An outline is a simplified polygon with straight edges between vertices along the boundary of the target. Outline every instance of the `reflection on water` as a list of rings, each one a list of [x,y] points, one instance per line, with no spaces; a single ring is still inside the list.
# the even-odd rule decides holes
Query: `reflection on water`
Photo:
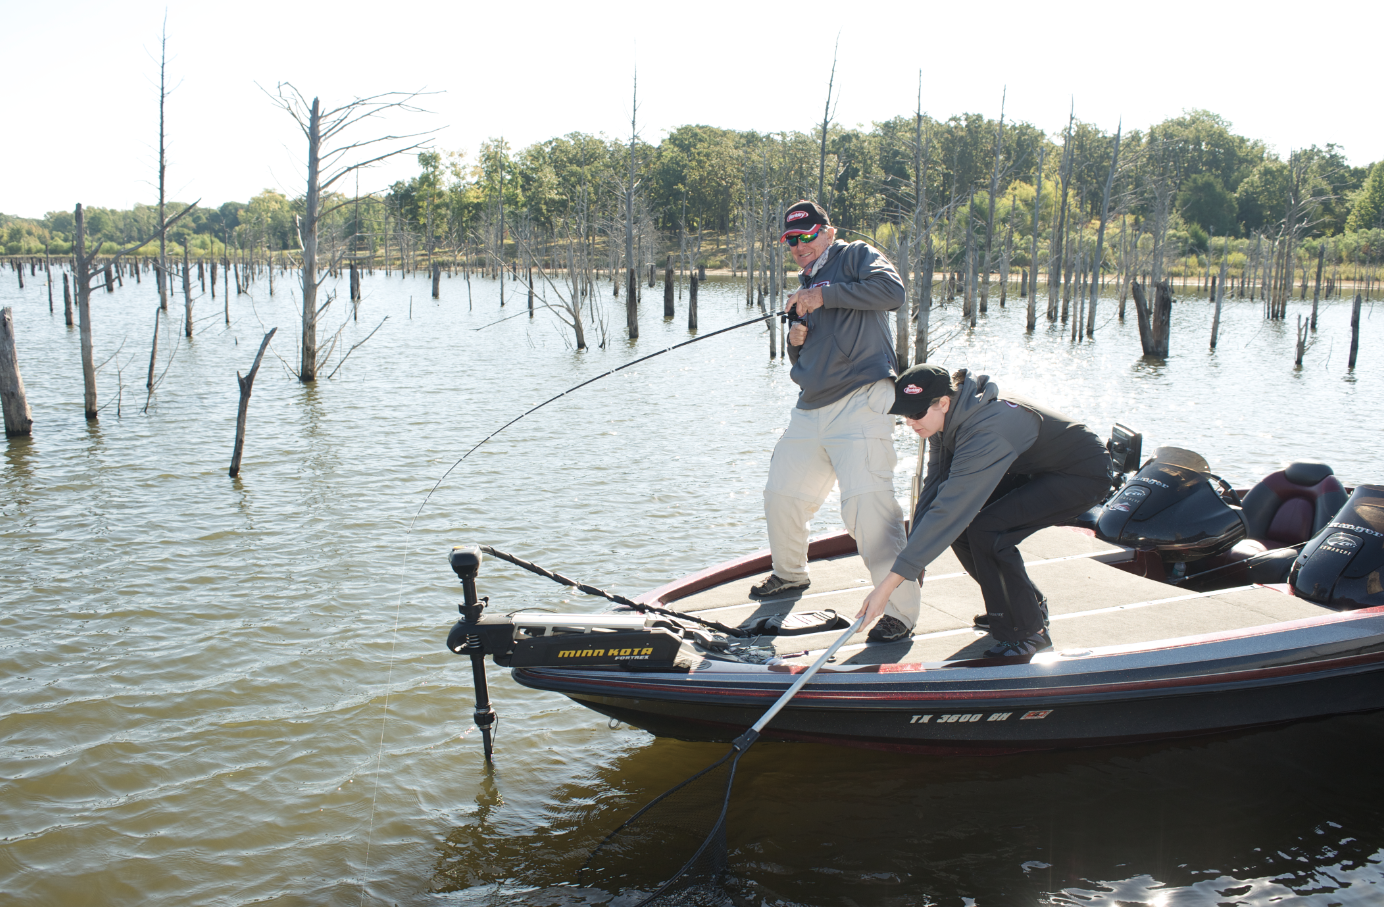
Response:
[[[367,278],[360,323],[329,313],[345,350],[391,316],[334,378],[305,389],[289,375],[298,312],[288,279],[230,300],[231,326],[209,299],[190,345],[169,318],[159,349],[177,352],[147,413],[141,412],[153,285],[132,285],[92,302],[98,362],[121,350],[99,375],[101,421],[85,422],[77,333],[47,311],[46,288],[0,286],[0,305],[12,305],[35,435],[6,441],[0,464],[0,694],[0,891],[13,903],[610,903],[611,893],[574,889],[574,872],[591,844],[648,799],[720,756],[721,748],[653,740],[551,694],[519,688],[494,666],[487,669],[500,722],[494,773],[484,770],[470,722],[470,666],[442,650],[462,592],[444,559],[451,544],[485,542],[609,590],[631,594],[764,545],[761,492],[769,455],[796,393],[783,362],[767,361],[762,327],[742,329],[637,365],[547,406],[478,449],[421,505],[440,476],[484,436],[553,394],[689,337],[681,321],[646,303],[637,345],[610,334],[607,348],[574,352],[566,329],[540,311],[487,327],[501,312],[493,282],[444,278],[442,301],[430,300],[426,278]],[[1318,892],[1321,904],[1362,902],[1380,883],[1379,717],[1354,717],[1174,747],[976,760],[926,759],[762,743],[741,762],[731,827],[736,897],[757,903],[1163,903],[1173,891],[1188,899],[1254,904],[1288,893]],[[1292,334],[1264,324],[1257,302],[1227,305],[1217,352],[1208,351],[1210,309],[1179,304],[1167,363],[1142,361],[1134,321],[1108,320],[1095,341],[1073,344],[1061,324],[1024,335],[1022,308],[996,308],[934,357],[951,369],[965,365],[1106,430],[1114,421],[1208,457],[1214,472],[1241,486],[1295,458],[1323,457],[1347,484],[1384,479],[1374,412],[1384,395],[1383,326],[1366,308],[1359,369],[1346,373],[1349,305],[1329,303],[1301,372],[1293,367]],[[495,606],[600,610],[604,604],[491,560],[479,580]],[[228,479],[239,386],[265,330],[280,326],[254,385],[241,476]],[[744,321],[743,284],[710,280],[700,296],[703,332]],[[900,492],[917,445],[900,426]],[[954,306],[934,312],[939,337],[958,316]],[[840,524],[832,501],[818,515],[822,532]]]
[[[997,759],[916,758],[787,744],[762,744],[743,758],[728,825],[732,871],[728,889],[741,904],[901,903],[1064,904],[1264,903],[1296,895],[1321,895],[1323,904],[1377,904],[1383,854],[1379,834],[1384,824],[1384,778],[1366,769],[1384,741],[1384,723],[1379,716],[1352,716],[1192,743]],[[513,801],[496,810],[491,793],[440,845],[433,884],[436,892],[469,892],[463,903],[568,904],[604,903],[610,894],[569,887],[588,850],[640,804],[721,755],[723,747],[659,741],[615,760],[544,795],[541,819],[510,825],[504,811],[529,812],[536,807]],[[651,891],[658,878],[637,879],[625,892]]]

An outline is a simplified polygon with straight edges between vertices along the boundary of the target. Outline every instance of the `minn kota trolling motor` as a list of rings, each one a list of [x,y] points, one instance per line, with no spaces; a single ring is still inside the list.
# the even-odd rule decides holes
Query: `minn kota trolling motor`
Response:
[[[474,719],[482,734],[485,760],[491,762],[493,749],[493,730],[498,717],[490,704],[485,669],[485,651],[476,630],[488,599],[479,599],[475,582],[483,556],[478,546],[465,546],[452,549],[449,559],[451,566],[463,583],[464,603],[458,607],[463,619],[456,624],[449,635],[448,648],[458,654],[470,654],[476,700]]]

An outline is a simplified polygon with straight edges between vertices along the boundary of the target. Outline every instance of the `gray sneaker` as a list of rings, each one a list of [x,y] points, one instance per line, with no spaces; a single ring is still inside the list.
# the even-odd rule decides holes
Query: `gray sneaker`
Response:
[[[872,642],[892,642],[910,638],[913,634],[913,630],[898,619],[890,615],[883,615],[868,633],[867,639]]]
[[[776,597],[800,590],[805,589],[810,586],[810,580],[792,581],[786,580],[772,573],[768,578],[759,584],[752,586],[749,592],[749,596],[754,599],[764,599]]]

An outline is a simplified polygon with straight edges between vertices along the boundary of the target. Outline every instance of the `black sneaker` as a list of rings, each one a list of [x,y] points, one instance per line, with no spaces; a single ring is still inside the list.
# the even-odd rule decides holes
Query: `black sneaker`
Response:
[[[1048,631],[1044,630],[1017,642],[999,641],[984,653],[984,657],[990,658],[999,657],[1013,657],[1028,656],[1053,647]]]
[[[750,597],[756,599],[766,599],[786,594],[793,591],[805,589],[810,586],[810,580],[792,581],[786,580],[772,573],[766,580],[752,587],[749,592]]]
[[[1044,631],[1050,630],[1050,623],[1048,603],[1047,599],[1044,597],[1039,599],[1038,603],[1043,617]],[[988,632],[990,628],[989,621],[989,616],[987,612],[984,614],[976,615],[973,619],[973,624],[976,629],[984,630]]]
[[[867,640],[874,642],[894,642],[912,637],[914,631],[898,619],[890,615],[883,615],[868,633]]]

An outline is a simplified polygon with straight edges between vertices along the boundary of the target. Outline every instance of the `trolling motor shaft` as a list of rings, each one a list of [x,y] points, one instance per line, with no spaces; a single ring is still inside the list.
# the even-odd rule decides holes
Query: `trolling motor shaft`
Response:
[[[463,648],[457,651],[469,653],[471,661],[476,701],[473,718],[482,735],[484,755],[487,762],[492,761],[493,747],[493,729],[498,718],[490,703],[484,662],[485,654],[480,638],[473,634],[468,634]],[[454,571],[462,581],[464,593],[464,603],[458,607],[462,617],[472,628],[479,623],[488,599],[480,599],[477,594],[476,579],[482,559],[482,554],[478,546],[459,546],[452,549],[449,560]]]

